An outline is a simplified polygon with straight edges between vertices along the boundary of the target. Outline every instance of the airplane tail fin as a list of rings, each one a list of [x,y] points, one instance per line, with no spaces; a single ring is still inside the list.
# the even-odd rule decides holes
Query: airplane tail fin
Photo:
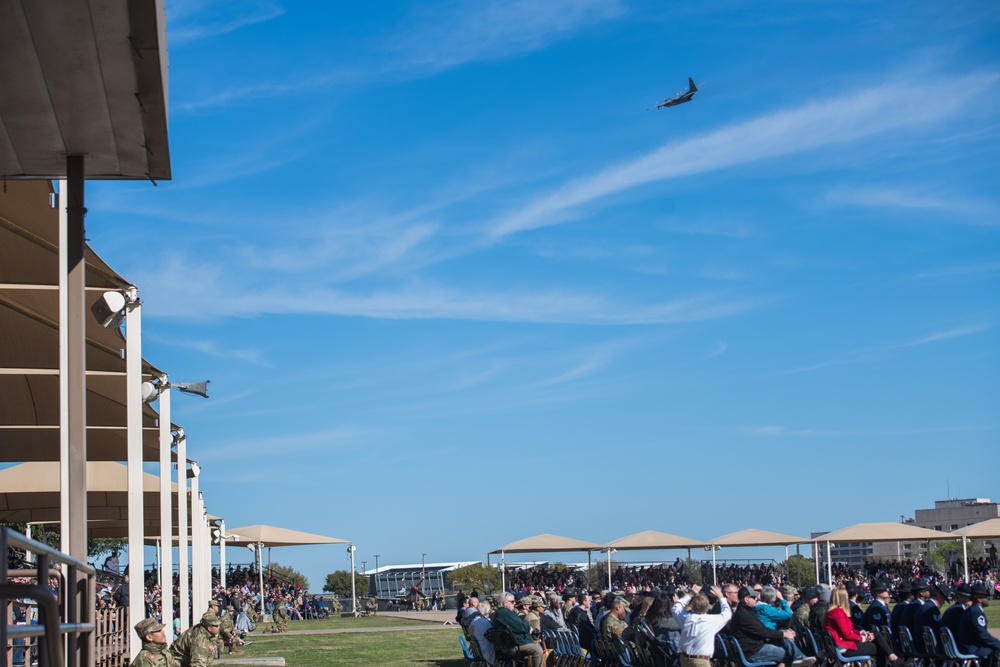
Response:
[[[692,78],[689,77],[689,92],[696,92],[698,89],[694,82]]]

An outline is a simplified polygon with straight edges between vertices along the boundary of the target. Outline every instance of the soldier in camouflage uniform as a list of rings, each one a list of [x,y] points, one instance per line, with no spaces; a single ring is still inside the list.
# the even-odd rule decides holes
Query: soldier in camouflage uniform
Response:
[[[181,667],[212,667],[216,651],[215,639],[219,632],[220,624],[219,618],[214,612],[210,611],[204,614],[198,624],[193,626],[183,633],[170,647],[170,651],[179,661]]]
[[[236,631],[234,621],[234,607],[231,605],[227,605],[225,613],[220,618],[220,628],[219,637],[222,641],[223,645],[228,646],[228,652],[231,654],[239,654],[243,652],[238,647],[241,643]]]
[[[607,639],[613,639],[617,637],[621,637],[624,630],[628,627],[625,618],[629,610],[629,603],[623,598],[619,597],[614,600],[611,606],[609,613],[604,616],[601,625],[601,635]]]
[[[576,591],[572,589],[565,589],[562,596],[564,601],[562,609],[564,620],[568,621],[570,613],[575,606],[578,598],[578,595]]]
[[[530,626],[533,633],[540,633],[540,625],[541,615],[546,606],[543,599],[537,596],[529,596],[522,598],[527,601],[527,611],[524,617],[525,622]]]
[[[343,612],[343,606],[339,598],[339,595],[335,594],[332,602],[332,606],[335,614],[338,616]]]
[[[180,667],[177,659],[167,648],[167,639],[164,630],[165,626],[151,617],[138,622],[135,626],[136,633],[142,640],[142,649],[131,663],[131,667]]]
[[[378,608],[378,600],[377,596],[373,596],[365,603],[366,614],[373,616],[377,616]]]
[[[273,632],[287,632],[287,626],[289,618],[285,606],[285,598],[279,597],[276,599],[273,613],[273,617],[274,625]]]

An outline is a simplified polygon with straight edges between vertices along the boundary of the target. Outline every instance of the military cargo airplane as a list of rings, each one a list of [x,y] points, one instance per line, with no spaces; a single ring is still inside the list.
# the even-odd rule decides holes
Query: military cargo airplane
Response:
[[[661,108],[674,106],[691,101],[694,95],[698,90],[692,78],[689,77],[689,89],[665,100],[656,106],[657,109]]]

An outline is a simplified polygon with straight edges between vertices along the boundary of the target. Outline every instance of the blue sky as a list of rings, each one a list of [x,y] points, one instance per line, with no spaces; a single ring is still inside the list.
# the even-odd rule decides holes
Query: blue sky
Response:
[[[750,526],[803,535],[863,521],[895,520],[948,495],[1000,497],[994,474],[1000,430],[1000,208],[997,169],[1000,140],[1000,8],[989,2],[760,2],[674,3],[622,0],[481,1],[411,3],[169,2],[171,183],[94,183],[89,192],[88,234],[96,250],[139,287],[144,303],[144,353],[177,380],[212,379],[210,400],[178,398],[173,411],[189,435],[189,456],[202,463],[208,509],[232,525],[268,523],[352,539],[367,563],[470,560],[510,541],[546,531],[601,542],[650,528],[705,539]],[[275,551],[320,586],[326,573],[347,566],[344,548]],[[647,109],[686,87],[689,75],[702,86],[692,103],[660,111]]]

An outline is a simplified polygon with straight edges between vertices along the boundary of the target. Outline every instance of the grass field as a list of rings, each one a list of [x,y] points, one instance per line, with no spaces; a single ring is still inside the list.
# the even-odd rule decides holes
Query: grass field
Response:
[[[333,634],[301,635],[273,634],[258,635],[255,631],[251,636],[253,644],[245,648],[242,657],[283,657],[289,667],[394,667],[411,666],[434,667],[461,667],[465,665],[458,639],[461,630],[446,628],[409,631],[375,632],[371,633],[353,632]],[[338,619],[330,623],[336,628],[383,627],[413,625],[427,625],[418,621],[379,618],[375,619]],[[320,630],[320,620],[289,624],[289,630],[302,629]]]

